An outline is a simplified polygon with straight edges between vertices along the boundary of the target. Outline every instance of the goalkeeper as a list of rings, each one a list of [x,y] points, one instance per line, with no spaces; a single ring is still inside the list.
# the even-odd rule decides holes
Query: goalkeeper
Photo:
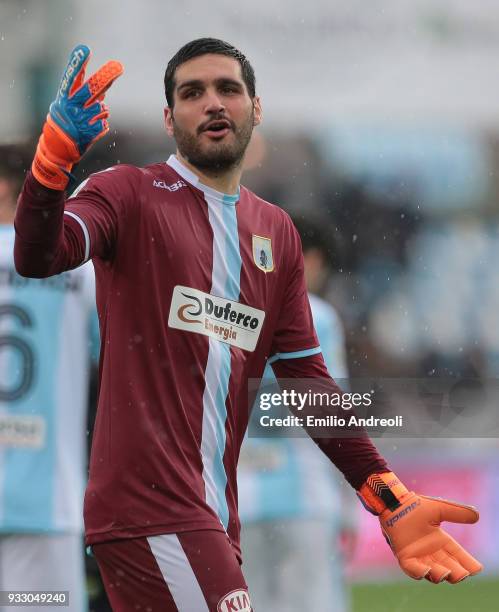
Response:
[[[251,603],[241,568],[236,476],[237,459],[249,416],[245,380],[261,377],[269,357],[277,378],[327,378],[331,392],[339,391],[325,366],[314,329],[306,290],[300,241],[288,215],[240,185],[244,156],[254,127],[262,121],[262,106],[255,89],[255,74],[245,55],[226,42],[207,38],[188,42],[171,59],[165,72],[165,129],[177,144],[177,153],[165,161],[142,168],[122,164],[91,176],[67,201],[65,193],[73,166],[108,129],[108,112],[103,96],[123,67],[112,61],[85,82],[84,71],[90,52],[83,44],[74,50],[42,132],[32,168],[22,189],[16,219],[15,261],[20,274],[44,278],[92,259],[95,268],[101,337],[100,395],[84,509],[87,544],[92,546],[113,608],[119,610],[150,609],[197,611],[251,610]],[[473,523],[479,519],[475,508],[419,495],[407,489],[390,470],[365,433],[352,439],[315,441],[357,491],[367,508],[379,517],[381,527],[403,571],[413,578],[455,583],[480,571],[482,566],[441,528],[442,521]]]

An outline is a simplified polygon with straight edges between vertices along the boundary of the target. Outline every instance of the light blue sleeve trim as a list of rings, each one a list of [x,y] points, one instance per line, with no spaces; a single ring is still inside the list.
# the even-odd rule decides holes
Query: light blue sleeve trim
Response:
[[[286,353],[278,353],[269,358],[267,363],[271,364],[280,359],[292,359],[301,358],[313,355],[322,352],[321,346],[318,346],[313,348],[304,350]]]
[[[65,211],[63,213],[71,217],[77,221],[81,228],[84,236],[85,242],[85,248],[84,259],[80,265],[84,263],[89,259],[90,251],[90,235],[87,227],[83,220],[77,215],[70,211]]]

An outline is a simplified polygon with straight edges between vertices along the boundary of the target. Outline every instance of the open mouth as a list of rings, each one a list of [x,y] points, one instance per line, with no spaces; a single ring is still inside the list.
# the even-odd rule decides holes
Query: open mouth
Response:
[[[230,122],[226,120],[217,120],[210,123],[201,131],[209,136],[216,137],[222,137],[231,131],[232,128]]]

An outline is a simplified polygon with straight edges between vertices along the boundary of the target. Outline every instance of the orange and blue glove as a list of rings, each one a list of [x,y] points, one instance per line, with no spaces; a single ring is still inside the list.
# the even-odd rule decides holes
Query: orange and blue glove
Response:
[[[85,82],[85,69],[90,57],[90,49],[84,45],[78,45],[72,51],[61,81],[55,101],[51,104],[38,144],[32,167],[33,174],[38,181],[48,188],[62,191],[66,188],[70,178],[72,166],[78,162],[91,145],[104,136],[109,130],[108,122],[109,110],[103,102],[106,91],[123,72],[123,65],[117,61],[109,61]]]
[[[478,521],[479,515],[475,507],[462,505],[455,502],[416,494],[407,490],[393,472],[371,475],[358,492],[358,496],[369,511],[378,516],[383,534],[397,559],[402,570],[410,577],[418,580],[425,578],[433,583],[439,583],[445,580],[453,584],[480,572],[484,567],[439,526],[443,521],[472,524]]]

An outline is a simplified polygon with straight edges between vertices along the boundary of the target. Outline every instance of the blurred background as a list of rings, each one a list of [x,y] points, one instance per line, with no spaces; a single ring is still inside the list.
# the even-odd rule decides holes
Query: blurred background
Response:
[[[241,49],[254,65],[265,119],[254,135],[243,184],[299,217],[314,215],[328,221],[334,265],[322,295],[337,309],[345,329],[349,375],[419,378],[441,376],[485,380],[499,377],[499,80],[496,73],[499,48],[499,3],[488,0],[473,4],[465,0],[380,0],[376,2],[316,0],[307,3],[213,0],[209,3],[117,0],[0,0],[0,143],[35,140],[72,46],[83,41],[94,53],[89,71],[111,58],[124,62],[126,72],[106,97],[111,110],[111,132],[77,168],[78,180],[98,169],[124,162],[140,165],[166,158],[175,149],[163,130],[163,75],[168,59],[184,42],[202,36],[222,37]],[[352,611],[498,610],[499,584],[499,444],[494,438],[471,440],[378,440],[379,446],[403,480],[422,493],[442,495],[477,505],[483,514],[479,525],[452,530],[486,566],[485,576],[455,587],[411,583],[401,576],[372,516],[362,513],[355,552],[347,568],[353,586]],[[98,610],[99,585],[90,580],[93,609]]]

